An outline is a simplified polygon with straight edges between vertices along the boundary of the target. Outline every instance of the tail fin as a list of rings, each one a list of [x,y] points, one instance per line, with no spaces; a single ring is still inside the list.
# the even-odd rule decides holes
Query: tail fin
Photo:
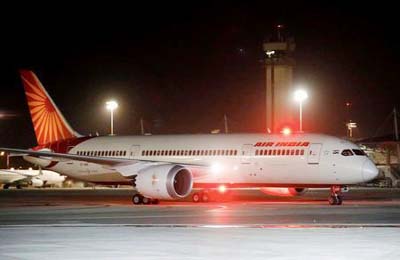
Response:
[[[26,96],[38,144],[42,145],[53,142],[70,138],[79,137],[80,135],[72,129],[47,92],[37,77],[32,71],[22,70],[20,72],[25,91]]]

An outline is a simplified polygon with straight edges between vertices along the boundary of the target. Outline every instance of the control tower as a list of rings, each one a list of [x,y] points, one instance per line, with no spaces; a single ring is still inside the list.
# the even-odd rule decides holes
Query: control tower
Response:
[[[286,37],[286,36],[283,32],[284,26],[279,24],[276,28],[276,34],[269,37],[269,39],[263,43],[263,50],[265,54],[266,87],[266,121],[267,131],[270,133],[276,133],[280,131],[282,127],[292,122],[292,104],[291,106],[293,89],[293,69],[295,65],[295,62],[292,56],[295,49],[295,43],[293,38]]]

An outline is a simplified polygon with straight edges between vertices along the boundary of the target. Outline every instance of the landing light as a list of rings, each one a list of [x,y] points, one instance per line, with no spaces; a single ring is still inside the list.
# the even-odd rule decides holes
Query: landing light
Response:
[[[225,193],[226,191],[226,186],[225,185],[221,185],[218,187],[218,191],[221,193]]]
[[[292,132],[290,128],[286,127],[282,129],[281,133],[284,135],[290,135]]]

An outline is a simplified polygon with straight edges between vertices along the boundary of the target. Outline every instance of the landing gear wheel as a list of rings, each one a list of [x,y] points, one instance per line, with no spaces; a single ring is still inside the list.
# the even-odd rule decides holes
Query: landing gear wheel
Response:
[[[342,192],[342,187],[340,186],[332,186],[330,190],[330,195],[328,199],[329,204],[332,205],[341,205],[343,201],[341,194]]]
[[[341,205],[343,201],[342,196],[337,196],[337,204],[335,205]]]
[[[336,195],[331,195],[328,199],[330,205],[341,205],[343,201],[342,197],[338,195],[334,196]]]
[[[132,200],[133,204],[138,205],[142,203],[143,198],[144,197],[139,194],[135,194],[132,198]]]
[[[5,184],[3,187],[3,189],[9,189],[10,185],[9,184]]]
[[[197,192],[193,194],[192,197],[192,201],[196,203],[200,202],[200,197],[201,199],[199,192],[198,194]]]
[[[332,195],[330,197],[329,195],[328,201],[330,205],[337,205],[337,203],[338,201],[336,196]]]
[[[209,196],[207,192],[205,192],[201,194],[201,201],[204,202],[208,202],[209,200]]]
[[[157,199],[152,199],[151,203],[154,204],[159,204],[159,200]]]
[[[152,200],[150,198],[144,197],[142,199],[143,204],[147,205],[151,203]]]
[[[22,189],[22,186],[20,185],[16,185],[17,190],[18,189]]]

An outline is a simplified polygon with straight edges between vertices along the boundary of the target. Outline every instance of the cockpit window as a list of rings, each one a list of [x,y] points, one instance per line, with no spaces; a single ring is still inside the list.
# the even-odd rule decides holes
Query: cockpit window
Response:
[[[355,155],[362,156],[366,156],[365,152],[363,150],[357,149],[352,149],[352,151],[353,151]]]
[[[353,156],[353,154],[351,150],[350,149],[347,149],[343,150],[341,154],[344,156]]]

